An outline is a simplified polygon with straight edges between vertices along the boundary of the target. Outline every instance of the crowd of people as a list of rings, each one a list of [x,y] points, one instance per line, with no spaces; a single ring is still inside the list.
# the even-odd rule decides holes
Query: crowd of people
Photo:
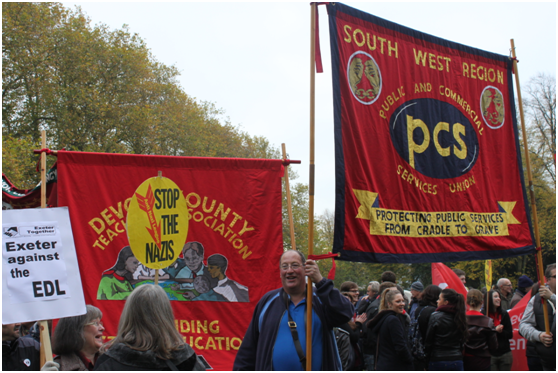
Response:
[[[491,290],[468,289],[466,297],[452,289],[429,285],[425,287],[420,281],[413,282],[409,291],[402,289],[397,283],[395,274],[390,271],[384,272],[379,281],[370,281],[365,296],[358,298],[358,285],[352,282],[344,282],[339,290],[355,306],[355,313],[349,324],[350,344],[345,343],[344,333],[336,332],[340,355],[343,362],[343,370],[392,370],[443,371],[456,370],[479,371],[493,370],[508,371],[512,369],[513,359],[510,341],[513,337],[512,323],[508,312],[531,290],[531,297],[520,322],[519,332],[527,341],[526,356],[529,370],[556,370],[555,338],[556,267],[553,263],[545,269],[545,283],[542,287],[524,275],[518,277],[518,287],[514,292],[510,279],[501,278]],[[546,299],[550,333],[546,332],[543,308],[541,298]],[[465,285],[467,276],[462,270],[454,269],[455,273]]]
[[[312,370],[511,370],[512,358],[510,343],[513,333],[508,309],[531,290],[531,295],[518,330],[528,341],[526,354],[530,370],[556,370],[555,344],[556,264],[547,265],[544,285],[535,284],[525,276],[519,277],[518,288],[514,293],[509,279],[500,279],[495,287],[484,292],[471,288],[465,297],[452,289],[414,282],[408,291],[399,286],[395,272],[385,271],[379,281],[371,281],[364,296],[360,298],[358,284],[347,281],[336,290],[332,280],[323,277],[316,262],[293,250],[288,250],[280,258],[279,268],[282,286],[265,294],[259,301],[234,362],[233,370],[306,370],[306,341],[307,277],[312,283]],[[116,337],[103,345],[102,312],[97,308],[88,304],[86,314],[60,319],[52,336],[54,359],[40,366],[37,324],[3,324],[3,370],[205,370],[204,365],[176,329],[170,301],[160,286],[145,284],[134,289],[128,297],[121,315]],[[466,274],[456,269],[456,274],[465,284]],[[545,331],[545,318],[551,323],[551,333]],[[548,304],[546,317],[541,301],[544,297]]]

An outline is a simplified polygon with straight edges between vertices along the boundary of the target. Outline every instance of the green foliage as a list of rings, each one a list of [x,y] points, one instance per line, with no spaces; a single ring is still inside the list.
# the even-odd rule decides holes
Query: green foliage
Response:
[[[178,83],[179,71],[173,66],[167,66],[157,61],[139,35],[130,33],[126,25],[122,29],[110,30],[103,24],[92,26],[90,20],[79,8],[68,10],[59,3],[2,3],[2,69],[3,75],[2,134],[12,139],[25,139],[14,154],[9,146],[3,152],[3,160],[19,157],[24,167],[37,158],[32,152],[39,140],[41,130],[46,130],[48,148],[79,151],[187,156],[279,158],[278,153],[264,138],[250,136],[233,125],[213,103],[197,101],[185,93]],[[10,169],[7,176],[17,185],[29,182],[17,171]]]

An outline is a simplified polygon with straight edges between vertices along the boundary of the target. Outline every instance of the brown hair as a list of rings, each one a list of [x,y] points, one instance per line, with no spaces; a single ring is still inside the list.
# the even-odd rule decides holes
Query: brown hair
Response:
[[[52,340],[52,352],[57,355],[67,354],[80,351],[84,346],[85,342],[84,333],[84,326],[96,319],[102,319],[102,312],[97,307],[90,305],[86,305],[86,314],[77,316],[61,318],[56,326]]]
[[[471,289],[467,294],[467,304],[472,307],[476,308],[481,305],[482,305],[483,301],[483,296],[482,292],[476,289]]]

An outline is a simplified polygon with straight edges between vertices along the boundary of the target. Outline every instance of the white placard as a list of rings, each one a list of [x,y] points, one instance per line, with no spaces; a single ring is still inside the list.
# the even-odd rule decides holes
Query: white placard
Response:
[[[2,210],[2,302],[2,324],[33,321],[80,315],[86,312],[84,297],[69,216],[68,207],[54,208],[10,210]]]

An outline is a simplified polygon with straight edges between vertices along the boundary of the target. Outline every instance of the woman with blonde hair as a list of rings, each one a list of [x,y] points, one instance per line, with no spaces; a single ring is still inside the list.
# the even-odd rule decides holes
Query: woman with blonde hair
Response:
[[[101,348],[102,355],[95,365],[95,370],[205,370],[191,347],[185,343],[175,327],[173,311],[165,291],[160,286],[145,284],[135,289],[127,299],[120,320],[116,338],[105,345]]]
[[[402,320],[399,316],[405,313],[405,302],[400,290],[385,289],[381,296],[380,307],[380,311],[367,325],[368,331],[376,341],[375,362],[375,369],[384,371],[391,370],[413,370],[413,359],[410,353],[407,343],[407,337]]]

